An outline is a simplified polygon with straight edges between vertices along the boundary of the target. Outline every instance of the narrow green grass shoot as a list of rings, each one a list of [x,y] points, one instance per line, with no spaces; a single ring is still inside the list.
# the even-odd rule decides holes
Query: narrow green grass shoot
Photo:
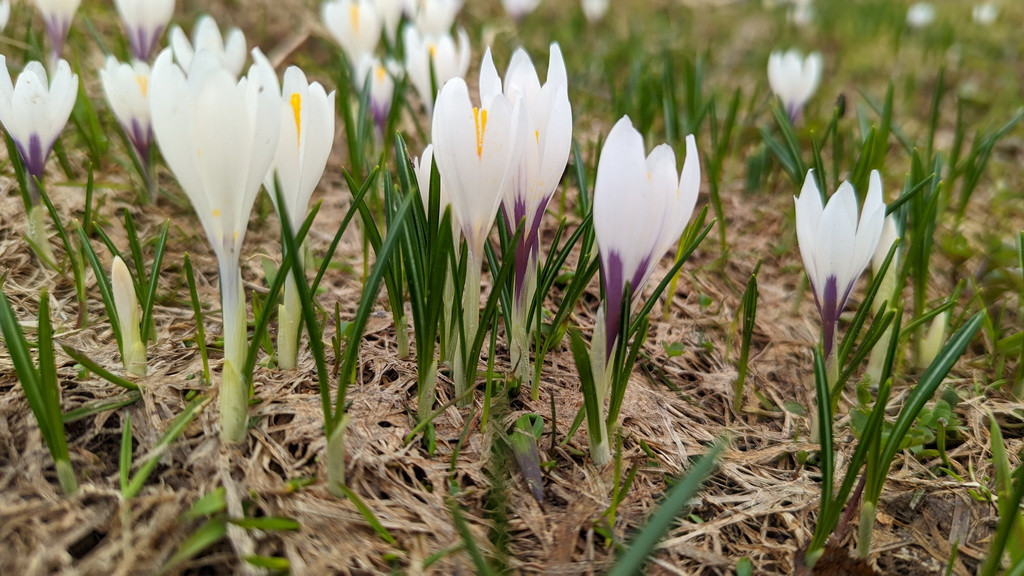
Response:
[[[6,347],[11,357],[17,376],[55,465],[59,482],[65,494],[71,494],[77,490],[77,482],[68,449],[61,409],[60,387],[56,371],[52,326],[49,313],[49,294],[44,290],[40,295],[38,321],[38,364],[32,360],[29,343],[26,339],[16,316],[4,292],[0,291],[0,323]]]

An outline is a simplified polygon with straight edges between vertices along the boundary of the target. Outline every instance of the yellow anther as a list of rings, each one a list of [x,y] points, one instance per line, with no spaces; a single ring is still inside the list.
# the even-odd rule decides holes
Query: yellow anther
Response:
[[[354,30],[359,30],[359,5],[354,2],[350,6],[350,19]]]
[[[478,158],[482,157],[484,134],[486,129],[487,119],[487,110],[474,107],[473,110],[475,125],[477,149]]]
[[[301,134],[302,130],[301,117],[302,97],[300,93],[296,92],[290,96],[290,102],[293,112],[296,129],[297,139],[297,147],[301,147]]]
[[[147,97],[148,93],[148,78],[144,75],[136,75],[135,79],[141,93],[143,97]]]

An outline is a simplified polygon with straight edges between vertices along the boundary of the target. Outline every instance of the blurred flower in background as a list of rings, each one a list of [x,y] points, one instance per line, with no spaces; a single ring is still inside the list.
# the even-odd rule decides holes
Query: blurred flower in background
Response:
[[[908,8],[906,19],[906,23],[913,28],[923,28],[933,23],[936,17],[936,11],[933,5],[928,2],[917,2]]]

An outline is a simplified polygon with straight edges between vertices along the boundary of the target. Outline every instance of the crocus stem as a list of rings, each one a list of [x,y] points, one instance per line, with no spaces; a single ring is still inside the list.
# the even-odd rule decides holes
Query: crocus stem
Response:
[[[536,258],[531,256],[522,260],[517,253],[517,267],[525,263],[525,270],[517,271],[512,304],[511,327],[509,338],[510,361],[521,386],[531,386],[531,395],[536,401],[539,394],[538,383],[531,382],[532,378],[532,365],[530,359],[530,353],[529,340],[530,328],[527,324],[530,308],[536,292],[536,281],[537,269]]]
[[[221,264],[221,290],[224,346],[224,359],[219,399],[221,416],[221,441],[234,443],[244,441],[246,436],[249,389],[241,373],[241,368],[244,364],[247,345],[247,334],[245,300],[240,271],[237,261]]]
[[[332,430],[328,431],[326,450],[327,483],[329,492],[336,497],[341,498],[345,497],[344,492],[338,487],[345,484],[345,457],[346,453],[345,446],[345,438],[348,422],[348,416],[343,414]]]
[[[858,528],[858,541],[856,553],[858,557],[865,558],[869,555],[871,547],[873,526],[875,522],[876,510],[875,503],[865,499],[861,506]]]
[[[595,466],[601,467],[607,465],[611,460],[610,445],[606,423],[602,415],[600,419],[601,435],[600,440],[596,441],[593,439],[590,440],[590,453]],[[601,406],[601,412],[604,412],[603,403]]]
[[[286,370],[292,370],[297,366],[298,344],[301,313],[301,304],[295,280],[292,271],[288,271],[284,288],[283,301],[278,308],[278,316],[277,351],[279,367]]]
[[[598,311],[591,343],[590,356],[591,370],[597,398],[597,414],[587,413],[589,441],[592,460],[596,466],[602,466],[608,463],[611,458],[607,419],[607,410],[604,406],[608,396],[611,373],[605,353],[606,343],[604,312],[603,308]],[[590,431],[590,424],[593,418],[598,419],[599,437],[595,437]]]
[[[438,366],[438,362],[435,358],[431,363],[425,375],[421,375],[418,392],[417,419],[421,423],[428,418],[433,408],[435,396]]]
[[[892,340],[895,336],[895,326],[890,326],[886,331],[886,333],[874,346],[870,354],[865,374],[873,383],[880,384],[880,380],[885,359]]]
[[[66,459],[55,459],[55,466],[60,484],[62,489],[65,494],[73,494],[77,489],[77,482],[71,462]]]
[[[28,210],[28,217],[27,236],[37,251],[37,254],[45,265],[56,268],[56,258],[50,244],[46,223],[47,207],[41,203],[36,203]]]
[[[407,358],[410,353],[409,333],[408,324],[408,317],[402,310],[394,311],[394,321],[396,333],[397,349],[397,354],[399,358]]]
[[[155,176],[156,171],[155,158],[151,148],[150,148],[142,158],[140,164],[142,167],[143,172],[142,176],[145,182],[150,203],[152,204],[156,203],[158,191],[157,180]]]
[[[147,375],[147,353],[145,345],[142,341],[137,308],[127,315],[128,320],[127,325],[121,324],[123,348],[123,363],[125,371],[129,374],[141,377]]]
[[[475,363],[475,359],[466,358],[463,349],[468,353],[476,338],[479,320],[479,304],[481,293],[480,280],[482,265],[482,260],[471,249],[468,254],[467,270],[462,302],[463,328],[460,337],[460,341],[456,343],[455,358],[453,369],[453,376],[457,397],[463,397],[469,389],[476,376],[476,366],[470,366],[469,361]],[[467,397],[464,403],[470,403]]]
[[[458,344],[458,332],[455,320],[455,315],[452,313],[454,302],[455,287],[454,282],[454,271],[449,267],[446,278],[443,294],[443,305],[439,319],[439,324],[445,332],[444,337],[441,342],[440,353],[442,361],[452,366],[454,359],[454,351]]]

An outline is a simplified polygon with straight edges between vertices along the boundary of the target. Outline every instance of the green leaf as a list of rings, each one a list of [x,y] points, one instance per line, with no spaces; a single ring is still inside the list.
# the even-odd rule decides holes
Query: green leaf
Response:
[[[231,524],[250,530],[275,531],[299,531],[301,527],[300,523],[294,519],[272,516],[266,516],[264,517],[228,519]]]
[[[340,482],[337,486],[354,505],[366,521],[383,540],[393,546],[397,546],[397,541],[383,525],[368,505],[352,490]]]
[[[267,569],[273,571],[288,571],[292,568],[290,562],[287,558],[256,555],[245,556],[244,560],[251,565]]]
[[[166,574],[183,562],[192,558],[224,538],[227,532],[227,526],[225,520],[215,517],[204,524],[187,538],[159,572],[160,575]]]
[[[226,510],[226,489],[222,486],[205,495],[195,502],[188,512],[185,513],[184,517],[190,519],[197,518],[203,516],[211,516],[217,514]]]
[[[620,559],[609,573],[609,576],[629,576],[640,574],[648,558],[665,533],[669,530],[707,476],[713,471],[718,457],[725,448],[725,441],[719,440],[695,463],[681,480],[673,487],[655,513],[641,531],[634,539],[624,555]]]

